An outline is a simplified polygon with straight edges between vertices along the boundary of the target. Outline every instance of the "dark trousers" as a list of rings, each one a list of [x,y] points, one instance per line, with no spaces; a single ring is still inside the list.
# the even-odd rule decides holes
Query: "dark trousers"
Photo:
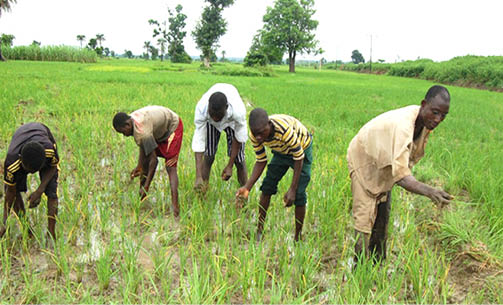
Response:
[[[386,259],[386,246],[388,235],[388,225],[390,216],[391,202],[391,191],[387,193],[387,200],[378,204],[376,220],[373,226],[371,234],[366,234],[362,232],[356,231],[356,239],[355,250],[356,254],[355,261],[357,261],[364,251],[366,257],[374,257],[375,261],[383,260]]]

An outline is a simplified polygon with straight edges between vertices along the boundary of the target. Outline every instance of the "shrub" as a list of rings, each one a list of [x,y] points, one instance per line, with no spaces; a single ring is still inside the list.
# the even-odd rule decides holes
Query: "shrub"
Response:
[[[44,46],[42,47],[34,45],[28,46],[18,46],[11,48],[6,48],[2,50],[3,54],[7,59],[14,60],[23,60],[46,61],[78,62],[91,63],[97,62],[98,56],[94,51],[87,49],[82,49],[66,46]]]

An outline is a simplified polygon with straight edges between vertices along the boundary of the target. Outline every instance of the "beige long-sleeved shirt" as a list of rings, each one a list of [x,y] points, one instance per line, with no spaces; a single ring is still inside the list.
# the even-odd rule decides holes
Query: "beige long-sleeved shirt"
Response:
[[[350,174],[354,173],[359,180],[369,193],[376,195],[390,190],[396,182],[407,176],[411,175],[411,169],[424,155],[424,151],[430,131],[424,127],[418,138],[413,142],[415,123],[421,106],[412,105],[384,113],[376,117],[363,126],[350,143],[347,154],[347,158]]]
[[[131,116],[134,122],[134,127],[133,136],[137,145],[143,147],[146,155],[149,155],[152,151],[156,149],[158,143],[165,141],[177,129],[179,122],[179,116],[174,112],[166,107],[158,106],[148,106],[132,112]]]

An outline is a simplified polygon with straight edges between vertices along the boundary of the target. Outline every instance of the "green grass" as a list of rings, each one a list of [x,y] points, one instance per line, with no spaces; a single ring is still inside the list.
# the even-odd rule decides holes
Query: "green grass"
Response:
[[[430,137],[425,158],[414,169],[417,178],[436,187],[442,187],[457,197],[457,201],[444,211],[438,211],[428,199],[394,188],[387,261],[375,268],[366,263],[351,273],[353,234],[350,212],[351,195],[345,155],[349,142],[363,124],[380,113],[398,107],[419,103],[432,83],[423,80],[297,68],[297,74],[289,74],[286,67],[273,67],[273,77],[231,76],[200,71],[198,64],[182,65],[134,60],[105,60],[92,64],[10,61],[0,64],[0,156],[4,157],[13,132],[23,122],[41,121],[50,127],[57,140],[61,163],[59,191],[60,201],[57,228],[58,239],[53,248],[46,246],[46,201],[27,214],[36,236],[30,239],[15,217],[9,218],[7,237],[0,241],[0,294],[2,303],[394,303],[501,303],[503,248],[503,208],[501,204],[503,176],[502,93],[448,86],[452,97],[451,110],[447,118]],[[287,113],[300,119],[314,134],[314,157],[303,243],[293,243],[294,223],[293,209],[284,209],[281,198],[289,185],[291,173],[286,176],[269,209],[262,244],[255,243],[260,181],[251,192],[247,207],[239,214],[234,208],[234,194],[238,187],[236,172],[229,182],[220,181],[219,174],[227,162],[225,142],[222,138],[217,159],[212,170],[210,190],[204,198],[197,197],[192,190],[195,177],[194,158],[191,148],[194,108],[201,95],[215,82],[227,82],[236,85],[248,108],[263,107],[270,113]],[[111,122],[116,111],[130,111],[151,104],[167,106],[177,112],[184,122],[185,133],[179,164],[181,217],[178,222],[172,218],[168,178],[164,169],[159,168],[147,200],[142,203],[138,197],[138,181],[129,183],[128,173],[136,164],[138,150],[132,138],[125,138],[113,130]],[[248,169],[253,166],[254,154],[248,142],[246,153]],[[216,71],[239,69],[234,64],[215,67]],[[36,187],[38,178],[29,176],[29,189]]]

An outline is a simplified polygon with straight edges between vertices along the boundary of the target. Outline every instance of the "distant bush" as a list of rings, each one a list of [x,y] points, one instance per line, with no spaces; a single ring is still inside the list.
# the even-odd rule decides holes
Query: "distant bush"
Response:
[[[267,56],[265,54],[258,51],[252,52],[249,51],[244,59],[244,66],[247,67],[261,66],[265,66],[269,63],[268,60]]]
[[[94,51],[87,49],[82,49],[66,46],[44,46],[42,47],[34,45],[28,46],[17,46],[15,47],[2,49],[2,53],[7,59],[14,60],[52,61],[73,62],[93,63],[97,62],[98,56]]]
[[[413,77],[430,80],[438,82],[464,86],[481,87],[486,87],[492,89],[503,90],[503,56],[469,56],[456,57],[448,61],[440,62],[435,62],[429,59],[422,59],[414,61],[407,61],[393,64],[375,63],[372,64],[372,73],[386,73],[387,75],[405,77]],[[355,65],[351,63],[350,64],[338,65],[338,69],[350,71],[369,73],[370,69],[369,63]],[[334,67],[325,64],[324,68],[329,69]]]
[[[256,68],[237,66],[225,65],[227,66],[220,67],[210,70],[211,73],[217,75],[237,76],[258,77],[269,77],[276,76],[271,68],[263,67]]]

